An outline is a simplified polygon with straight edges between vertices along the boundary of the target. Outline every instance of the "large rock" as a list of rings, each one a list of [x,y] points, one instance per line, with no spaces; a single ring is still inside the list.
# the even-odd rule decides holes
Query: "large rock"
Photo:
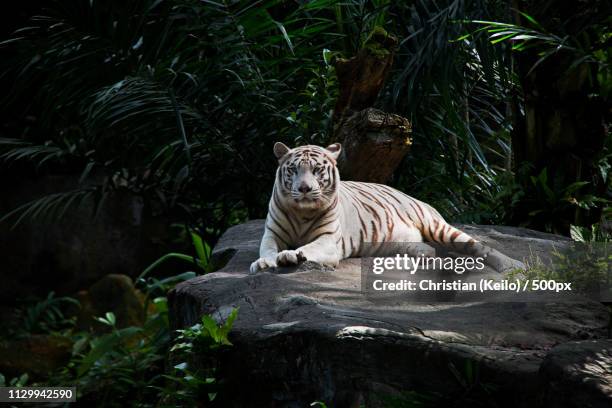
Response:
[[[605,408],[611,406],[610,396],[612,395],[612,339],[604,340],[588,340],[564,343],[555,347],[547,354],[541,367],[541,373],[547,379],[546,400],[549,405],[559,407]]]
[[[116,325],[119,329],[131,326],[139,326],[143,324],[145,319],[144,299],[144,295],[134,287],[132,280],[129,276],[118,274],[109,274],[104,277],[94,284],[86,291],[82,291],[78,292],[77,297],[81,306],[77,318],[77,327],[82,330],[108,331],[109,327],[102,324],[96,321],[96,317],[103,316],[108,312],[112,312],[116,318]]]
[[[47,379],[51,373],[67,364],[71,356],[73,342],[69,338],[58,335],[32,335],[27,337],[0,340],[0,372],[8,378],[16,377],[26,373],[33,379]]]
[[[193,325],[204,314],[211,314],[221,321],[235,306],[240,308],[231,337],[234,345],[223,357],[221,374],[230,388],[240,389],[225,404],[232,406],[304,406],[313,401],[324,401],[333,406],[386,406],[389,398],[399,398],[407,392],[412,402],[419,398],[432,401],[437,405],[448,405],[459,398],[459,406],[491,398],[499,406],[534,406],[536,400],[545,403],[551,377],[541,366],[548,353],[556,346],[580,340],[605,338],[609,315],[607,308],[598,302],[583,300],[572,302],[482,302],[384,303],[372,301],[361,292],[360,259],[344,260],[335,271],[309,262],[295,268],[281,268],[277,271],[248,275],[248,267],[257,256],[264,222],[256,220],[229,229],[216,246],[213,256],[217,262],[228,262],[220,271],[192,279],[177,286],[170,296],[171,320],[175,328]],[[546,254],[561,237],[519,228],[479,226],[463,226],[467,232],[516,258]],[[557,370],[554,382],[564,375],[562,370]]]

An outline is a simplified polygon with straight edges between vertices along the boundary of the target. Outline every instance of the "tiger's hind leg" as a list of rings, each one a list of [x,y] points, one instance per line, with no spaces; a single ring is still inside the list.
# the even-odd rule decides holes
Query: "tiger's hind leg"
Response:
[[[464,232],[443,221],[435,220],[433,224],[435,227],[432,232],[432,238],[436,241],[448,246],[453,249],[476,257],[482,257],[485,263],[500,273],[508,272],[517,269],[525,270],[526,267],[524,263],[508,256],[495,249],[483,244]]]
[[[423,241],[423,236],[417,228],[411,226],[400,224],[401,225],[396,225],[390,238],[389,242],[383,243],[380,244],[382,251],[386,255],[406,254],[415,257],[421,256],[428,257],[435,257],[436,253],[435,248]]]

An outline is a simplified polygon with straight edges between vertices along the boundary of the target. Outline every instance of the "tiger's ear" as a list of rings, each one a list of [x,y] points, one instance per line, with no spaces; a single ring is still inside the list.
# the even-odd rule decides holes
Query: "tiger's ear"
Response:
[[[335,143],[330,145],[326,148],[326,149],[334,159],[335,161],[338,158],[341,152],[341,144],[339,143]]]
[[[291,149],[281,142],[275,142],[273,150],[275,155],[277,159],[281,158],[290,151],[290,150]]]

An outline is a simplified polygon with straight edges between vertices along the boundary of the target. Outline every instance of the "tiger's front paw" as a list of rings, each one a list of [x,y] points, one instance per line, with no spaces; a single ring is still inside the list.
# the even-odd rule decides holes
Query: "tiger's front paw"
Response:
[[[250,273],[253,274],[265,269],[278,266],[277,265],[275,259],[265,258],[262,257],[253,262],[250,267]]]
[[[295,265],[306,260],[306,258],[301,251],[291,250],[286,250],[279,252],[276,258],[276,264],[280,266],[286,266]]]

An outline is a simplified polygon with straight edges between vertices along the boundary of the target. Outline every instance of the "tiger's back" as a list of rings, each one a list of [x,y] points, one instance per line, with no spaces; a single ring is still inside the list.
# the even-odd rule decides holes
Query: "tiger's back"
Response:
[[[342,238],[340,244],[340,249],[344,258],[371,255],[373,244],[392,243],[414,243],[426,241],[437,242],[469,242],[472,238],[445,222],[439,212],[429,205],[386,185],[371,183],[347,181],[341,181],[339,192],[341,215]]]

